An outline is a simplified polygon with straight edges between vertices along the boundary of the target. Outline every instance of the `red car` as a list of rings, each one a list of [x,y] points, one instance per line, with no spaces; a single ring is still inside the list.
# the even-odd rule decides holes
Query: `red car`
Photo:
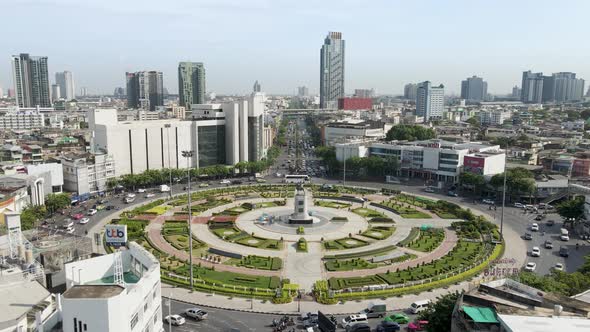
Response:
[[[421,331],[425,330],[428,324],[428,321],[424,320],[418,320],[411,323],[409,323],[408,328],[407,326],[408,331]]]
[[[79,220],[83,218],[84,216],[83,214],[79,213],[78,214],[74,214],[73,217],[75,220]]]

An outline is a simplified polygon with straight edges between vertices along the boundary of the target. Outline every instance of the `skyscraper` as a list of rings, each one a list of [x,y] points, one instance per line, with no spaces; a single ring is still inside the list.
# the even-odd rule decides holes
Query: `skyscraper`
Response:
[[[60,85],[56,84],[53,84],[51,87],[51,98],[52,102],[56,102],[55,101],[60,99],[61,97],[61,90]]]
[[[127,97],[128,107],[133,108],[141,108],[146,110],[155,111],[156,106],[163,106],[164,95],[163,82],[163,76],[162,72],[156,71],[140,71],[142,72],[126,73]]]
[[[518,86],[514,86],[512,89],[511,97],[515,99],[519,99],[520,100],[521,93],[521,89]]]
[[[33,107],[37,106],[44,107],[51,107],[50,92],[50,87],[48,75],[48,58],[41,56],[29,56],[29,54],[12,55],[13,80],[15,88],[17,105],[20,107]]]
[[[261,86],[257,80],[256,80],[253,86],[253,91],[254,93],[259,92],[261,92]]]
[[[180,106],[183,106],[189,110],[192,104],[205,104],[205,92],[206,88],[205,75],[205,69],[203,63],[199,62],[180,62],[178,68],[179,94]]]
[[[552,74],[553,84],[553,94],[551,100],[560,103],[566,102],[579,101],[583,99],[584,89],[584,80],[576,78],[576,74],[569,72],[560,72]]]
[[[462,81],[461,86],[461,98],[470,101],[482,101],[486,99],[487,93],[487,83],[481,77],[473,76]]]
[[[417,89],[418,85],[417,84],[409,83],[404,86],[404,99],[415,100],[416,100]]]
[[[60,86],[61,97],[67,100],[75,99],[75,88],[74,84],[73,75],[70,71],[65,71],[61,72],[55,72],[55,80],[56,84]]]
[[[533,73],[529,70],[530,71],[523,72],[522,78],[521,91],[521,101],[524,103],[541,103],[543,94],[543,73]]]
[[[320,51],[320,108],[336,108],[338,99],[344,97],[345,91],[344,79],[345,75],[345,42],[342,38],[342,32],[329,32]]]
[[[298,96],[300,97],[304,97],[308,95],[309,93],[309,91],[307,87],[305,86],[302,86],[298,87]]]
[[[424,122],[434,119],[438,119],[442,118],[444,106],[444,87],[442,84],[437,87],[433,87],[429,81],[424,81],[426,82],[419,83],[417,88],[416,105],[416,115],[420,117],[424,117]]]

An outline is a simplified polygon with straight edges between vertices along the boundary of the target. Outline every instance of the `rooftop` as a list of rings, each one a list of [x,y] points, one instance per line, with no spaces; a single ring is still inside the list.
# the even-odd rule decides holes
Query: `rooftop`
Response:
[[[75,285],[69,289],[63,294],[64,298],[74,299],[77,298],[108,298],[113,297],[118,295],[125,290],[123,287],[118,285]]]
[[[15,320],[23,316],[34,307],[46,299],[50,294],[41,284],[36,281],[25,281],[15,286],[10,287],[10,286],[0,284],[0,297],[3,301],[0,301],[0,310],[1,314],[0,323]]]
[[[511,332],[539,332],[562,331],[590,331],[590,320],[581,318],[551,317],[525,316],[498,314],[498,317],[504,326],[508,327]]]

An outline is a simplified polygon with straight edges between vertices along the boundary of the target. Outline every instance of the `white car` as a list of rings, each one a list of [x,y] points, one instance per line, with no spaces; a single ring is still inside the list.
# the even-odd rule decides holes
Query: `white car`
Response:
[[[495,204],[495,201],[491,199],[484,199],[481,201],[485,204],[491,204],[489,205]]]
[[[564,269],[564,267],[562,263],[556,263],[554,267],[552,268],[555,270],[559,271],[563,271]]]
[[[525,271],[531,272],[535,271],[536,267],[536,263],[532,262],[528,262],[524,268]]]
[[[65,232],[70,234],[74,233],[75,229],[74,227],[69,227],[65,229]]]
[[[220,180],[220,184],[231,184],[231,181],[226,179],[225,179],[221,181]]]
[[[190,317],[197,320],[202,320],[207,319],[208,315],[209,314],[205,311],[201,309],[197,308],[188,308],[190,309],[186,309],[185,312],[184,312],[187,317]]]
[[[79,224],[87,224],[90,220],[90,219],[85,217],[83,219],[82,217],[79,221]]]
[[[137,193],[145,193],[146,191],[146,189],[141,188],[137,190]]]
[[[90,209],[87,213],[87,215],[91,216],[96,214],[97,212],[97,210],[95,209]]]
[[[531,231],[539,231],[539,225],[537,223],[533,223],[531,226]]]
[[[175,315],[169,315],[165,317],[165,319],[166,323],[170,323],[175,326],[179,326],[184,324],[185,323],[185,319],[179,315],[173,314]]]
[[[155,196],[155,194],[153,193],[147,193],[145,196],[145,198],[150,198]]]
[[[538,247],[533,247],[531,251],[531,256],[534,257],[540,257],[540,248]]]
[[[559,238],[563,241],[567,241],[565,242],[569,241],[569,235],[563,234],[559,236],[561,237]]]
[[[514,203],[514,207],[519,208],[524,208],[524,205],[521,203]]]

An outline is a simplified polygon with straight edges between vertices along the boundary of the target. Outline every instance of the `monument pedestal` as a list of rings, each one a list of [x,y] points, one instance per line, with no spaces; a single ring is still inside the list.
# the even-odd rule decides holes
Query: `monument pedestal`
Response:
[[[311,224],[315,221],[313,219],[309,214],[307,208],[306,192],[300,184],[296,189],[294,200],[294,211],[289,217],[289,224]]]

